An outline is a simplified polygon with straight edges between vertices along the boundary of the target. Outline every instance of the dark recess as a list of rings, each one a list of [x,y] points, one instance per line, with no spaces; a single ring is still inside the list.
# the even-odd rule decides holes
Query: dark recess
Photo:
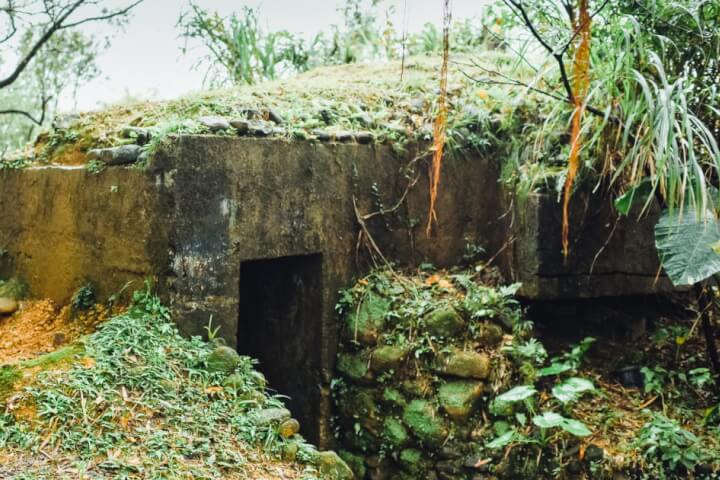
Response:
[[[322,256],[318,254],[246,261],[241,263],[240,280],[240,303],[237,336],[238,352],[259,359],[259,369],[267,378],[271,388],[288,397],[286,404],[296,418],[301,422],[303,435],[312,442],[317,442],[319,434],[317,426],[320,413],[320,350],[322,303]]]

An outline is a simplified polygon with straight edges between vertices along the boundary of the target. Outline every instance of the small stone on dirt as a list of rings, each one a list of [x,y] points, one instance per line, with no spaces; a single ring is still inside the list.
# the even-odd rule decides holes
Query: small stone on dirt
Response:
[[[4,297],[0,297],[0,315],[8,315],[12,314],[18,310],[18,302],[13,299]]]
[[[198,122],[205,127],[212,131],[217,131],[231,128],[231,126],[227,119],[223,117],[217,116],[203,116],[198,119]]]
[[[238,119],[230,120],[229,123],[231,127],[235,129],[239,135],[244,135],[248,133],[250,126],[250,122],[246,120]]]
[[[94,149],[88,150],[88,158],[91,160],[101,161],[107,165],[121,165],[135,163],[142,152],[141,146],[133,144],[107,148]]]

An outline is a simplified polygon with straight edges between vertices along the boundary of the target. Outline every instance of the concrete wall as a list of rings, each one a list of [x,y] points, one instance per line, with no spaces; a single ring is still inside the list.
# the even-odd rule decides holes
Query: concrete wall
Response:
[[[386,258],[413,266],[426,261],[442,267],[460,262],[467,243],[483,245],[511,280],[523,281],[524,296],[544,299],[647,293],[656,291],[657,262],[652,244],[653,217],[639,223],[624,221],[614,228],[614,214],[602,198],[577,195],[573,200],[572,255],[566,263],[560,253],[560,205],[551,197],[533,196],[526,202],[509,201],[499,182],[499,164],[491,155],[461,154],[444,161],[437,208],[438,222],[434,236],[425,235],[428,205],[427,159],[416,161],[417,152],[394,153],[389,147],[210,136],[180,136],[164,144],[146,169],[114,167],[94,175],[82,169],[52,168],[0,171],[0,245],[5,251],[0,269],[4,276],[18,275],[28,283],[33,295],[67,301],[77,287],[90,280],[103,298],[132,280],[139,289],[145,276],[154,276],[181,329],[188,334],[203,335],[210,319],[230,345],[238,344],[238,320],[243,311],[262,318],[241,320],[245,334],[255,321],[259,330],[275,337],[258,356],[267,363],[276,387],[294,393],[305,386],[300,413],[305,435],[324,446],[331,440],[329,386],[333,373],[338,334],[334,309],[339,289],[348,286],[354,276],[368,269],[377,253],[368,248],[367,232]],[[277,269],[294,280],[262,275],[241,278],[243,262],[308,255],[317,257],[321,278],[316,281],[289,265]],[[240,305],[243,282],[268,282],[268,287],[245,296],[277,294],[277,304],[258,311]],[[299,284],[320,286],[318,308],[309,308],[299,292],[282,292]],[[299,328],[298,345],[281,346],[294,338],[282,329],[286,321],[288,329]],[[361,233],[356,215],[362,216],[368,230]],[[383,216],[370,214],[385,209]]]

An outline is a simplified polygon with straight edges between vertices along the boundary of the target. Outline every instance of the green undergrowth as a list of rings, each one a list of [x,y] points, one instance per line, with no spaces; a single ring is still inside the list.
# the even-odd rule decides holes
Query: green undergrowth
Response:
[[[100,111],[81,114],[60,128],[41,133],[36,144],[10,158],[24,158],[35,163],[83,162],[84,153],[90,148],[111,146],[136,142],[132,135],[123,135],[123,128],[129,126],[149,129],[153,137],[146,147],[152,151],[170,134],[210,134],[198,121],[200,116],[217,115],[232,119],[251,119],[257,111],[267,119],[269,109],[282,117],[280,139],[313,141],[318,129],[330,134],[362,131],[371,133],[375,142],[388,143],[401,150],[410,142],[428,143],[432,138],[432,128],[437,108],[439,58],[430,56],[417,56],[404,61],[323,67],[286,79],[250,86],[196,93],[176,100],[112,106]],[[540,123],[539,98],[533,91],[517,92],[500,83],[492,85],[477,83],[476,79],[486,76],[488,71],[510,72],[522,78],[529,75],[502,50],[490,50],[474,56],[462,55],[454,56],[449,67],[449,109],[447,145],[450,150],[469,147],[484,149],[507,143],[511,135],[531,118]],[[214,135],[235,135],[234,130],[214,131]]]
[[[376,270],[343,292],[337,308],[341,319],[341,339],[333,388],[336,432],[342,456],[360,478],[444,478],[455,480],[482,478],[523,479],[568,478],[597,479],[715,479],[720,475],[720,409],[711,374],[703,363],[701,342],[668,351],[658,346],[665,338],[683,345],[694,328],[679,319],[624,349],[606,344],[607,339],[587,337],[547,351],[514,295],[518,285],[504,286],[494,269],[481,265],[475,268],[438,271],[429,268],[411,271]],[[630,348],[646,367],[637,370],[642,386],[622,386],[614,362],[600,359],[622,356]]]
[[[149,292],[137,292],[134,297],[134,304],[127,312],[108,321],[78,344],[28,362],[0,368],[0,391],[12,391],[12,396],[0,399],[0,459],[15,458],[17,462],[0,465],[3,478],[64,478],[45,463],[35,468],[34,458],[46,459],[72,466],[82,478],[152,479],[169,478],[264,478],[266,465],[281,470],[290,478],[320,478],[315,466],[320,454],[298,434],[281,435],[277,424],[269,421],[261,424],[255,419],[285,410],[279,398],[266,394],[264,377],[254,370],[254,363],[250,358],[233,356],[233,372],[217,368],[211,355],[219,348],[198,338],[185,339],[170,321],[168,310]]]

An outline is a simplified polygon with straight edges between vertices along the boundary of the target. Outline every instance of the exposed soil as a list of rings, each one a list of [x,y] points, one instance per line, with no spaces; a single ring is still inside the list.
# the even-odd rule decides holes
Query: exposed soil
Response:
[[[78,339],[83,336],[94,331],[96,327],[114,313],[107,307],[100,305],[86,311],[76,312],[69,306],[60,307],[50,300],[28,300],[21,303],[20,309],[12,316],[0,317],[0,365],[15,363],[33,358],[43,354],[51,352]]]

